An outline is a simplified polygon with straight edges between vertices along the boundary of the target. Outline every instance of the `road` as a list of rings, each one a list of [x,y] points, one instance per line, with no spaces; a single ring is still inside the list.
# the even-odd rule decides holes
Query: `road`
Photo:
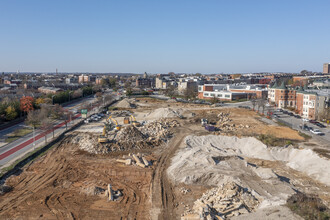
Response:
[[[1,147],[0,150],[0,168],[6,164],[32,150],[39,145],[39,146],[45,143],[45,132],[37,129],[35,132],[33,139],[33,132],[8,144]],[[82,105],[89,104],[95,101],[95,98],[89,97],[91,98],[84,99],[69,105],[63,108],[69,109],[74,112],[78,110]],[[54,134],[55,136],[61,133],[66,129],[65,122],[57,122],[55,126]],[[46,137],[49,141],[53,135],[51,130],[46,132]],[[21,124],[15,125],[13,129],[17,129],[26,125],[23,123],[19,123]],[[80,117],[80,114],[75,114],[75,117],[73,119]],[[72,123],[76,123],[74,119],[73,122],[67,124],[72,127]],[[6,129],[12,130],[11,128]]]

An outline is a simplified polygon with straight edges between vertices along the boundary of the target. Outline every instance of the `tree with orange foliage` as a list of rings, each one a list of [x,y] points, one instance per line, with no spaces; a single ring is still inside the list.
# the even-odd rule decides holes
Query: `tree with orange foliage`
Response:
[[[34,99],[30,96],[24,96],[26,97],[22,97],[20,100],[20,105],[21,111],[27,113],[35,108],[33,108],[33,103]]]

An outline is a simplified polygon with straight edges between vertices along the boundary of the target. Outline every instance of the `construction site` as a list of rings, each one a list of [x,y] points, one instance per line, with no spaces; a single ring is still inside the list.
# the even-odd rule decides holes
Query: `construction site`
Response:
[[[330,217],[330,153],[329,146],[323,145],[312,138],[307,138],[297,131],[285,126],[267,124],[261,120],[261,116],[252,110],[232,107],[216,107],[198,104],[180,103],[173,100],[162,100],[144,97],[142,98],[126,98],[116,103],[101,120],[83,124],[69,133],[46,152],[3,181],[0,191],[0,219],[178,219],[187,220],[210,219],[303,219],[310,214],[302,214],[308,202],[317,204],[315,215],[312,219],[326,219]],[[275,140],[270,144],[264,140],[268,138]]]

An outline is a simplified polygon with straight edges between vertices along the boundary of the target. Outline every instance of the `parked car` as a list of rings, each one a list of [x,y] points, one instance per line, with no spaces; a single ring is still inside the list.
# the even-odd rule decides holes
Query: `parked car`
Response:
[[[294,117],[300,119],[302,117],[299,115],[294,115]]]
[[[283,114],[288,114],[288,111],[284,110],[283,111],[282,110]]]
[[[316,125],[321,128],[326,128],[326,126],[321,123],[317,122]]]
[[[317,121],[313,120],[309,120],[310,123],[314,124],[319,123]]]
[[[290,112],[289,111],[288,115],[293,116],[294,116],[294,114]]]
[[[279,116],[275,114],[273,114],[274,119],[275,118],[279,118]]]
[[[305,118],[303,118],[302,121],[305,122],[309,122],[309,120]]]
[[[324,133],[317,129],[312,129],[310,130],[313,134],[320,135],[324,135]]]

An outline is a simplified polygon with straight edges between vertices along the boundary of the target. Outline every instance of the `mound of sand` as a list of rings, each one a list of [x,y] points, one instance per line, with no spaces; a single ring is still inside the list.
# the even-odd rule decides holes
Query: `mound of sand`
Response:
[[[159,108],[145,115],[146,120],[150,120],[164,118],[181,118],[183,110],[181,109],[175,109],[175,110],[171,108]]]
[[[134,108],[136,107],[135,104],[131,103],[133,102],[131,101],[126,98],[122,100],[115,105],[115,107],[120,108]]]
[[[297,149],[292,147],[284,148],[269,148],[261,142],[253,137],[243,138],[224,136],[218,136],[210,135],[208,136],[188,136],[185,141],[186,143],[186,148],[182,150],[185,158],[191,157],[193,161],[202,161],[215,155],[220,156],[236,156],[253,158],[274,161],[281,161],[285,162],[287,166],[298,171],[300,171],[317,180],[327,185],[330,185],[330,170],[327,168],[330,167],[330,160],[318,156],[318,154],[309,149]],[[177,156],[174,164],[179,165],[182,156],[179,152]],[[206,153],[193,158],[191,154],[197,154],[197,151]],[[187,161],[181,161],[183,165]]]
[[[167,171],[169,177],[177,183],[217,186],[219,187],[228,183],[233,182],[251,192],[254,197],[260,202],[257,208],[258,215],[263,216],[262,219],[272,210],[280,209],[286,202],[289,197],[294,194],[296,189],[289,179],[289,181],[276,174],[271,168],[264,168],[247,162],[246,158],[253,158],[272,161],[280,161],[289,167],[300,171],[325,184],[330,185],[330,172],[327,167],[330,167],[329,160],[320,157],[311,150],[301,149],[296,149],[292,147],[284,148],[269,148],[257,139],[253,138],[242,138],[223,136],[207,135],[209,136],[187,136],[184,145],[172,159],[172,161]],[[292,213],[286,209],[283,219],[292,217]]]

